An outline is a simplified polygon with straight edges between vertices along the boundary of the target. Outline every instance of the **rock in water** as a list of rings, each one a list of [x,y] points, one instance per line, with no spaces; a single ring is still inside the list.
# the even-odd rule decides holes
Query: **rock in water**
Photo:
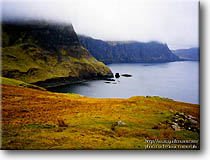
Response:
[[[132,75],[128,74],[123,74],[120,76],[128,77],[132,77]]]
[[[112,83],[108,81],[105,81],[107,82],[103,82],[106,83]]]
[[[110,81],[114,81],[116,80],[111,78],[107,78],[103,80]]]
[[[120,76],[119,72],[118,74],[117,72],[115,75],[115,78],[119,78]]]

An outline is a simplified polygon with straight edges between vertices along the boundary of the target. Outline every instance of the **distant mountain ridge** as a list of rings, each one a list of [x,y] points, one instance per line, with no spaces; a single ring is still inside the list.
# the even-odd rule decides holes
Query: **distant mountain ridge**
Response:
[[[167,44],[164,44],[157,42],[154,41],[146,43],[133,41],[104,41],[85,36],[81,35],[78,35],[78,37],[80,44],[86,48],[96,59],[105,63],[105,64],[116,63],[147,63],[166,62],[170,62],[179,60],[179,57],[173,54],[168,47]]]
[[[178,56],[182,59],[186,60],[190,60],[199,61],[200,59],[200,53],[199,48],[195,47],[194,48],[184,49],[172,50],[173,53]]]
[[[112,76],[111,70],[105,65],[101,62],[97,61],[85,48],[80,45],[77,35],[74,30],[73,26],[70,24],[54,23],[43,21],[22,21],[2,22],[2,76],[19,80],[29,83],[31,83],[46,87],[55,86],[68,83],[82,80],[87,79],[99,79],[103,77]]]

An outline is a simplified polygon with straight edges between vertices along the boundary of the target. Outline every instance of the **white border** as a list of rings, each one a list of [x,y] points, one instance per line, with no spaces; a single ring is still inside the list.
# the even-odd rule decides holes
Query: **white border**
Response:
[[[201,86],[201,120],[201,151],[0,151],[0,159],[3,160],[38,160],[36,159],[42,160],[51,159],[49,160],[71,159],[102,160],[121,159],[119,160],[132,159],[143,159],[154,160],[152,159],[159,160],[173,160],[182,159],[186,160],[203,159],[210,159],[210,134],[209,130],[210,122],[210,100],[209,95],[210,87],[208,82],[210,82],[210,74],[209,76],[210,68],[210,52],[209,48],[210,44],[209,33],[210,24],[209,20],[210,16],[210,0],[201,0],[201,18],[200,29],[201,63],[201,82],[200,80]]]

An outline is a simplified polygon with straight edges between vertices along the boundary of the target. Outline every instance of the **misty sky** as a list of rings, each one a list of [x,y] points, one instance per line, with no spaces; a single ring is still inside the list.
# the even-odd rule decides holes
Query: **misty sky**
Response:
[[[23,17],[30,18],[41,18],[58,21],[71,22],[73,25],[75,30],[78,34],[82,34],[90,36],[94,38],[105,40],[117,40],[121,41],[126,40],[133,40],[145,42],[151,41],[153,40],[162,42],[168,44],[169,48],[174,49],[196,47],[198,46],[199,23],[198,6],[198,0],[2,0],[2,14],[3,18],[19,18]]]

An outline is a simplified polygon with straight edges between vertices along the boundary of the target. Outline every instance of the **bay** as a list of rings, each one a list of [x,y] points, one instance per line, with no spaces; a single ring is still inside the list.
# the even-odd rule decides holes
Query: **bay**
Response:
[[[132,96],[157,96],[169,98],[178,101],[188,102],[190,103],[199,104],[199,61],[178,61],[180,62],[160,63],[133,63],[113,64],[107,65],[112,71],[113,73],[128,74],[132,75],[132,77],[124,77],[122,76],[114,81],[108,82],[104,80],[99,80],[89,81],[81,83],[62,86],[51,88],[48,90],[52,91],[66,93],[75,93],[90,97],[103,98],[128,98]]]

